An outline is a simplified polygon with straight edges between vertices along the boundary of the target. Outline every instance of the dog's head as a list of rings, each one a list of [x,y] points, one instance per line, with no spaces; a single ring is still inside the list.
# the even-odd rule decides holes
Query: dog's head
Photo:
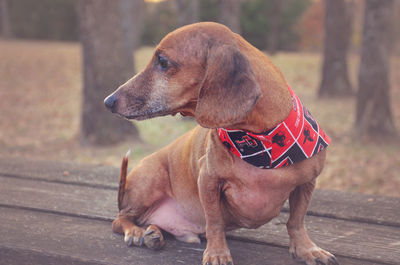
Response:
[[[145,69],[122,85],[113,93],[105,99],[105,104],[111,111],[129,119],[141,120],[159,116],[179,113],[186,115],[194,116],[200,125],[210,128],[225,127],[238,123],[244,120],[254,107],[261,92],[248,59],[239,49],[237,41],[237,36],[226,27],[216,23],[198,23],[183,27],[167,35],[157,47],[151,60]]]

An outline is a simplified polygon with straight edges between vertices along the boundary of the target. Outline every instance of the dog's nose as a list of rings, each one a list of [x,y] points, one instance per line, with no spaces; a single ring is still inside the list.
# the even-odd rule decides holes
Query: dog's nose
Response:
[[[112,111],[116,101],[116,99],[114,95],[115,94],[113,94],[109,95],[106,99],[105,97],[104,103],[107,108]]]

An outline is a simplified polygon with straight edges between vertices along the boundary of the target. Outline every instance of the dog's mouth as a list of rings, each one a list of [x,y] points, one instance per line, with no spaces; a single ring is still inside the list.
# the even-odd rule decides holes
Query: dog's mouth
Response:
[[[131,120],[135,120],[140,121],[149,119],[157,117],[170,115],[174,115],[178,112],[169,110],[170,111],[164,110],[160,110],[158,111],[148,111],[141,113],[125,115],[124,114],[116,113],[118,115],[126,119]]]
[[[117,105],[112,112],[117,115],[125,119],[129,120],[133,120],[140,121],[162,116],[173,115],[173,116],[180,112],[186,104],[183,104],[183,106],[172,106],[168,104],[163,100],[156,100],[148,102],[144,102],[141,104],[134,104],[126,106]]]

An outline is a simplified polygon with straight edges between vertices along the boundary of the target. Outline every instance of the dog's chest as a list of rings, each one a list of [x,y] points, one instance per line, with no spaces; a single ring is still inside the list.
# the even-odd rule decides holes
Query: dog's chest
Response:
[[[237,158],[233,166],[233,177],[226,182],[223,187],[224,197],[228,206],[228,210],[234,218],[236,223],[243,227],[255,228],[269,221],[278,215],[284,203],[288,198],[290,193],[293,189],[290,179],[292,178],[290,170],[280,169],[275,169],[267,170],[259,169]]]

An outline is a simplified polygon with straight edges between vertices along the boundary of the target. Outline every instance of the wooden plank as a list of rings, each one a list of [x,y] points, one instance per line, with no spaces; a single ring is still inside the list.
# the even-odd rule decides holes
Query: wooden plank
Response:
[[[182,243],[168,238],[165,248],[158,252],[143,248],[127,248],[123,242],[122,236],[114,234],[110,231],[111,222],[74,217],[16,209],[0,208],[0,235],[0,264],[120,264],[135,264],[139,265],[158,264],[199,264],[205,247],[205,243],[198,245]],[[244,264],[291,265],[300,264],[290,258],[286,248],[231,240],[228,243],[236,265]],[[371,265],[376,263],[361,260],[338,257],[342,264],[357,265]]]
[[[353,193],[348,193],[336,191],[322,190],[316,190],[309,209],[309,214],[317,216],[329,216],[351,220],[395,226],[400,228],[400,197],[392,197],[373,195],[365,195]]]
[[[61,213],[69,215],[82,216],[94,219],[100,219],[111,220],[118,214],[117,201],[117,190],[113,190],[90,187],[48,182],[43,181],[3,177],[0,176],[0,204],[6,206],[16,206],[24,208],[31,208],[40,209],[48,212]]]
[[[0,245],[0,264],[31,265],[55,265],[53,264],[62,265],[87,265],[106,264],[99,261],[84,260],[73,258],[69,256],[63,255],[59,255],[55,253],[50,253],[28,249],[23,249],[12,247],[4,247]]]
[[[400,256],[400,229],[381,225],[361,223],[322,217],[306,216],[306,225],[309,236],[318,246],[331,252],[336,255],[368,260],[372,262],[392,264],[399,264]],[[229,232],[228,236],[233,239],[246,240],[253,242],[265,243],[282,246],[286,246],[290,243],[285,224],[288,218],[288,213],[281,213],[277,218],[257,229],[241,229]]]
[[[53,183],[31,180],[25,180],[0,177],[0,204],[8,207],[29,208],[71,216],[79,216],[94,219],[111,221],[117,212],[116,199],[116,191],[91,187],[83,187],[58,183]],[[400,230],[393,227],[340,220],[312,216],[308,216],[306,222],[310,235],[318,245],[339,255],[375,261],[380,260],[392,264],[400,259],[400,251],[398,247],[400,243]],[[229,233],[233,238],[250,242],[259,242],[281,246],[288,246],[288,238],[285,224],[288,216],[285,212],[268,224],[256,230],[240,230]]]
[[[16,158],[0,157],[0,175],[16,178],[27,179],[35,179],[45,181],[72,184],[85,185],[106,188],[114,188],[118,187],[119,169],[114,167],[98,166],[81,164],[66,162],[62,162],[34,160],[28,160],[21,158]]]
[[[340,219],[394,226],[400,228],[400,197],[390,197],[371,195],[365,195],[353,193],[346,193],[338,191],[317,190],[313,197],[309,211],[309,215],[335,218]],[[25,179],[38,179],[49,182],[65,183],[110,189],[115,189],[117,185],[119,173],[119,168],[99,166],[85,165],[63,162],[36,161],[13,158],[0,158],[0,175],[16,178]],[[284,212],[288,209],[286,205]]]
[[[330,190],[315,190],[308,211],[308,215],[320,217],[328,217],[338,219],[354,221],[375,224],[381,224],[400,228],[400,197],[392,197],[345,192]],[[288,202],[286,202],[282,210],[284,212],[289,212]]]

